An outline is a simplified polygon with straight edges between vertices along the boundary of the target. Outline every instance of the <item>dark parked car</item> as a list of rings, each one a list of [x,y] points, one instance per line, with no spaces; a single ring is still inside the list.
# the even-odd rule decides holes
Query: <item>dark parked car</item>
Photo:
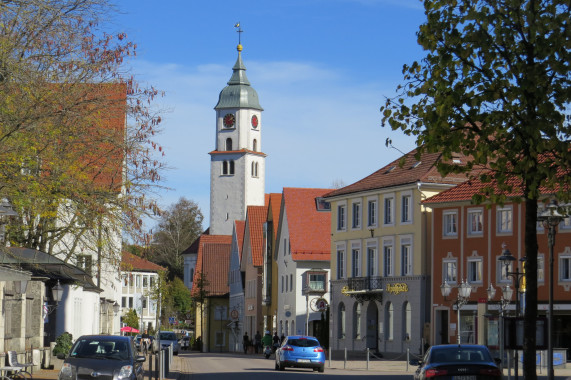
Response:
[[[502,371],[498,366],[500,359],[493,359],[491,354],[487,347],[482,345],[439,345],[433,346],[428,350],[415,373],[414,380],[436,379],[477,380],[477,379],[498,380],[502,379]]]
[[[78,338],[72,347],[68,355],[59,354],[57,358],[64,359],[62,367],[59,373],[59,380],[66,380],[85,379],[95,377],[99,380],[128,379],[129,380],[143,380],[143,363],[146,357],[138,355],[132,338],[127,336],[93,335],[86,335]]]
[[[283,370],[287,367],[311,368],[315,371],[324,372],[325,358],[325,353],[319,342],[315,337],[305,336],[296,336],[287,336],[281,346],[276,350],[275,361],[275,370]]]
[[[155,353],[159,351],[159,349],[166,348],[172,344],[173,355],[178,355],[179,351],[179,342],[177,337],[175,333],[171,331],[159,331],[155,339],[152,343],[152,348]]]

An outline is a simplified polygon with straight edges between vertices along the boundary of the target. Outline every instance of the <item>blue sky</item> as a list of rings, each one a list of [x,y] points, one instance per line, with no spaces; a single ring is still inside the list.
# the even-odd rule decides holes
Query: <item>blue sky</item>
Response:
[[[263,110],[261,148],[266,154],[266,192],[281,192],[283,187],[305,187],[328,188],[337,180],[348,185],[366,176],[400,156],[397,150],[385,147],[385,138],[391,138],[395,147],[405,152],[414,148],[414,139],[381,127],[380,107],[385,97],[394,95],[396,86],[402,82],[402,65],[422,58],[423,52],[416,42],[416,31],[425,18],[422,3],[417,0],[208,0],[121,0],[117,6],[121,12],[112,22],[116,31],[125,31],[138,47],[137,58],[128,62],[132,72],[140,82],[152,85],[166,92],[166,96],[158,100],[157,107],[165,111],[161,134],[156,140],[165,147],[167,164],[172,168],[165,173],[163,185],[173,189],[158,193],[160,205],[168,206],[183,196],[198,203],[205,217],[204,228],[208,226],[210,178],[210,155],[215,139],[215,106],[220,92],[229,80],[237,54],[238,35],[234,26],[239,20],[242,30],[243,59],[249,80],[258,93]]]

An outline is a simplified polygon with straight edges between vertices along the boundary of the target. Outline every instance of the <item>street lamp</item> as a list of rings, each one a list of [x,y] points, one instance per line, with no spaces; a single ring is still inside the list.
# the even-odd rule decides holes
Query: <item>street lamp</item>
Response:
[[[510,272],[509,270],[510,266],[516,259],[511,253],[507,247],[506,243],[502,243],[502,255],[497,259],[505,266],[505,274],[506,278],[511,276],[515,281],[516,303],[516,320],[515,318],[516,332],[517,330],[517,318],[519,317],[520,311],[519,288],[520,280],[525,276],[525,272],[519,272],[519,267],[516,267],[515,272]],[[517,380],[518,378],[518,352],[516,347],[514,355],[515,364],[514,362],[515,378]],[[512,294],[509,289],[505,289],[509,292],[505,295],[507,299],[511,299]],[[525,262],[525,257],[520,260]],[[507,297],[509,294],[509,298]]]
[[[461,323],[460,319],[461,317],[460,313],[461,307],[467,303],[471,293],[471,287],[469,283],[463,281],[458,287],[458,293],[456,302],[457,308],[457,318],[458,330],[457,337],[458,345],[462,344],[461,343]],[[441,293],[445,299],[450,295],[452,287],[446,280],[441,286]]]
[[[500,312],[499,341],[500,357],[502,361],[499,365],[503,365],[504,353],[504,313],[506,309],[510,302],[513,295],[513,289],[507,284],[501,287],[502,292],[502,296],[500,299]],[[488,300],[491,301],[495,298],[496,290],[491,283],[487,290]]]
[[[559,213],[557,201],[553,200],[537,218],[543,224],[544,228],[548,230],[549,265],[549,285],[548,328],[548,379],[552,380],[554,379],[553,356],[553,333],[552,329],[553,323],[553,251],[555,240],[556,226],[566,217]]]
[[[52,299],[55,303],[51,305],[46,305],[45,307],[45,311],[48,315],[52,313],[57,307],[63,296],[63,288],[60,284],[60,281],[58,280],[56,285],[52,287],[51,291],[52,295]]]

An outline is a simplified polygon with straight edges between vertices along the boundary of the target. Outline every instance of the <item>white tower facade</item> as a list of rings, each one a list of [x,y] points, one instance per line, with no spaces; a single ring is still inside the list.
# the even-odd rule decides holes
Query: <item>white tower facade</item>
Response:
[[[251,87],[246,75],[241,56],[242,46],[238,45],[238,57],[233,69],[233,73],[227,85],[220,93],[218,102],[215,107],[216,113],[216,138],[214,151],[210,152],[211,160],[210,215],[210,235],[232,235],[234,220],[244,220],[246,216],[247,205],[264,205],[265,193],[265,155],[262,151],[262,109],[259,103],[257,92]]]

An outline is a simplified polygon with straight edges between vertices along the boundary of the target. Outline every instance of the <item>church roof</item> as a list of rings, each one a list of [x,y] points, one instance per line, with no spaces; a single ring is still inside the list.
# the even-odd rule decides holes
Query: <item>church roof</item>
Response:
[[[254,88],[252,88],[245,73],[246,69],[242,61],[241,54],[241,45],[238,45],[238,57],[233,69],[233,73],[225,88],[220,92],[218,102],[214,109],[249,108],[263,111],[262,107],[260,106],[257,93]]]

